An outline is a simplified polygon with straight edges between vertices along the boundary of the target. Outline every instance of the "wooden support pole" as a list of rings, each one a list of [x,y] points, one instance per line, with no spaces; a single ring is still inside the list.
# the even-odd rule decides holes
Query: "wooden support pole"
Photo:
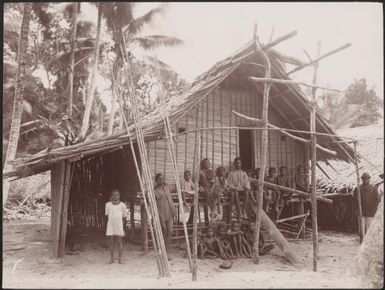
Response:
[[[358,214],[358,221],[359,229],[360,243],[362,243],[364,236],[362,221],[362,210],[361,199],[360,182],[359,169],[358,165],[357,150],[357,142],[354,142],[354,160],[356,176],[357,184],[357,194]]]
[[[273,129],[277,130],[283,134],[295,140],[305,143],[309,143],[311,141],[294,135],[287,132],[287,129],[283,129],[269,123],[268,124],[269,129]],[[262,120],[260,119],[249,117],[240,113],[236,112],[237,111],[232,111],[235,115],[239,116],[239,117],[247,119],[247,120],[259,123],[262,123]],[[331,155],[336,156],[337,154],[336,152],[328,149],[318,144],[317,145],[317,149],[321,150],[322,151]],[[255,128],[258,129],[262,129],[260,128]]]
[[[286,259],[291,263],[295,265],[300,261],[290,247],[288,242],[271,220],[266,213],[262,210],[261,213],[261,223],[263,227],[268,233],[270,236],[276,243],[283,253]]]
[[[262,149],[260,169],[259,180],[264,180],[266,164],[268,130],[267,131],[268,123],[268,112],[269,96],[271,85],[270,83],[264,83],[263,99],[262,112],[262,128],[263,128],[261,136],[262,140]],[[263,184],[258,182],[257,204],[257,208],[255,226],[255,230],[253,248],[253,256],[254,264],[259,264],[259,241],[261,221],[262,216],[263,194]],[[265,78],[271,78],[271,65],[269,57],[265,51],[261,49],[258,38],[257,33],[257,24],[255,24],[254,31],[254,48],[256,52],[260,52],[264,59],[265,65]]]
[[[151,175],[148,170],[148,162],[144,142],[141,119],[138,116],[138,112],[135,95],[132,96],[132,113],[135,123],[135,129],[142,166],[142,171],[139,167],[129,130],[128,122],[124,112],[124,107],[125,103],[120,92],[118,84],[113,78],[115,86],[112,87],[116,89],[121,112],[125,125],[134,162],[142,193],[146,215],[149,221],[150,230],[152,237],[152,241],[155,253],[158,270],[160,276],[170,276],[169,268],[167,258],[162,232],[160,226],[159,216],[156,205],[151,179]],[[130,85],[131,93],[132,91],[132,76],[126,66],[126,65],[130,65],[125,63],[124,69]],[[120,46],[121,53],[124,57],[125,55],[121,46]]]
[[[62,208],[60,218],[60,227],[59,248],[58,256],[62,258],[65,254],[65,243],[67,231],[68,217],[68,205],[69,199],[72,180],[72,175],[73,171],[72,164],[66,161],[64,161],[64,182],[62,200],[63,198],[62,204]]]
[[[201,132],[198,130],[196,133],[195,139],[194,168],[194,174],[195,190],[193,206],[194,213],[193,216],[193,237],[192,241],[193,249],[193,264],[192,277],[192,281],[196,281],[197,279],[197,231],[198,209],[198,199],[199,187],[200,165],[199,159],[200,157],[200,150],[201,136]]]
[[[250,181],[261,183],[268,188],[285,191],[290,193],[294,193],[300,195],[304,197],[310,198],[310,194],[299,190],[286,187],[264,181],[262,181],[262,182],[258,180],[253,178],[249,178]],[[329,204],[332,204],[333,202],[332,200],[325,198],[321,196],[316,196],[317,200],[325,202]]]
[[[182,221],[185,238],[187,254],[189,263],[189,268],[192,273],[193,268],[192,265],[191,253],[191,249],[190,245],[185,217],[184,205],[183,204],[182,194],[177,165],[176,152],[174,145],[174,141],[172,137],[172,132],[170,123],[169,118],[166,112],[165,103],[165,99],[164,92],[159,64],[157,58],[156,59],[157,65],[156,69],[160,91],[159,95],[161,104],[161,109],[163,116],[164,124],[167,138],[166,139],[172,163],[173,169],[173,173],[176,185],[179,205],[179,209],[182,216]]]
[[[143,203],[141,206],[141,213],[140,211],[141,217],[141,233],[142,249],[145,253],[146,255],[148,252],[148,235],[147,231],[148,227],[148,223],[147,212]],[[153,244],[154,242],[154,237],[152,233]]]
[[[314,89],[319,89],[331,91],[335,92],[342,93],[342,91],[337,89],[329,88],[312,84],[308,84],[304,82],[295,81],[291,80],[280,79],[272,78],[268,77],[270,78],[264,77],[266,78],[249,77],[250,80],[256,83],[268,83],[273,84],[271,83],[284,84],[294,84],[308,87]]]
[[[351,46],[351,44],[349,43],[340,47],[325,54],[321,56],[320,56],[314,60],[307,63],[299,66],[292,70],[287,73],[289,75],[302,69],[309,66],[314,66],[314,64],[319,62],[321,60],[336,53],[345,49]]]
[[[312,102],[310,124],[310,131],[312,132],[311,139],[311,200],[312,210],[311,214],[312,220],[312,227],[313,249],[313,271],[317,271],[318,247],[318,231],[317,210],[316,187],[316,166],[317,162],[316,157],[316,147],[317,143],[316,139],[317,137],[315,133],[316,131],[316,92],[317,88],[313,86],[312,91]],[[314,68],[313,83],[315,86],[317,82],[318,66],[318,62],[314,62]],[[321,44],[319,41],[318,46],[318,57],[320,54],[320,50]]]

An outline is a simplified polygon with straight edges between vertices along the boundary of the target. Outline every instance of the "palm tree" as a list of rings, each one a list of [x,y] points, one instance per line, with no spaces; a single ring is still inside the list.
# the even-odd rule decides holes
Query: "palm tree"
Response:
[[[89,127],[90,116],[95,92],[96,86],[95,80],[97,71],[97,67],[99,59],[100,40],[101,22],[102,16],[103,6],[100,2],[98,5],[98,18],[97,23],[96,42],[94,48],[94,55],[91,76],[90,88],[88,91],[88,95],[85,108],[80,135],[80,138],[83,139],[88,131]]]
[[[119,73],[121,68],[122,58],[120,50],[120,46],[123,43],[121,37],[125,37],[126,48],[129,52],[136,47],[140,47],[145,50],[149,50],[161,46],[173,46],[182,44],[184,42],[178,38],[161,35],[140,35],[140,33],[146,25],[152,22],[156,16],[164,12],[167,6],[163,4],[151,10],[142,16],[135,19],[133,13],[135,7],[135,3],[125,2],[111,2],[106,4],[103,10],[103,14],[106,20],[107,27],[112,34],[114,43],[114,47],[115,59],[113,67],[113,72],[115,80],[119,80]],[[116,97],[113,93],[111,100],[111,110],[108,125],[108,135],[112,134],[116,107]],[[146,57],[146,61],[154,63],[154,59],[150,57]],[[121,127],[122,123],[121,121],[119,127]]]
[[[71,50],[70,61],[69,82],[69,91],[68,100],[67,113],[70,118],[72,114],[73,98],[73,85],[74,71],[75,51],[75,41],[76,37],[77,25],[78,9],[79,3],[75,2],[74,4],[73,2],[73,14],[72,29],[72,33],[70,42]]]
[[[19,37],[18,58],[18,63],[16,79],[14,103],[12,115],[12,120],[9,139],[6,157],[3,171],[7,171],[10,167],[10,161],[15,159],[19,137],[22,113],[22,109],[24,88],[24,80],[26,68],[27,56],[28,43],[29,27],[31,17],[32,7],[32,3],[26,2],[24,5],[21,28]],[[3,206],[7,199],[10,185],[9,181],[4,181],[3,188]]]

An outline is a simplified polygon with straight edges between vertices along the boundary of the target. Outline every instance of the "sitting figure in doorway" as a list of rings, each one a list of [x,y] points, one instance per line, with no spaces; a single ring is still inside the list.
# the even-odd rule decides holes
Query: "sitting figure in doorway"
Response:
[[[160,223],[164,239],[165,247],[167,252],[168,260],[172,260],[169,254],[170,247],[173,230],[173,225],[175,214],[175,208],[172,200],[171,193],[175,191],[175,185],[174,188],[164,182],[163,174],[157,173],[155,177],[156,184],[154,188],[154,192],[157,206],[158,210]]]
[[[125,234],[124,230],[125,220],[127,216],[126,205],[120,201],[120,192],[117,190],[112,190],[110,201],[106,203],[105,208],[105,214],[108,219],[107,224],[106,235],[108,238],[110,250],[110,259],[109,264],[114,263],[114,241],[118,242],[118,262],[122,265],[122,252],[123,244],[122,239]]]
[[[199,257],[202,259],[208,258],[211,259],[216,258],[219,256],[225,259],[225,255],[220,242],[218,238],[215,237],[215,232],[213,227],[209,226],[207,229],[207,233],[206,237],[203,237],[198,244],[199,252]]]
[[[246,217],[246,211],[249,198],[250,190],[251,188],[249,178],[246,172],[242,170],[242,162],[240,157],[236,157],[234,160],[234,165],[235,169],[229,173],[228,178],[228,182],[231,189],[233,190],[238,219]],[[245,196],[243,209],[241,210],[239,194],[243,192]]]
[[[271,212],[274,206],[276,199],[277,194],[275,190],[270,188],[265,188],[264,201],[264,209],[267,215],[268,214],[270,217],[270,212]],[[265,177],[265,181],[274,184],[276,181],[276,171],[275,167],[270,167],[268,171],[268,175]]]
[[[225,176],[226,174],[225,168],[221,166],[217,168],[216,173],[215,182],[213,190],[213,196],[214,212],[212,217],[214,221],[218,219],[220,216],[220,209],[221,205],[224,201],[224,200],[229,194],[232,200],[233,199],[232,194],[232,193],[229,189],[228,181],[227,180]]]
[[[277,191],[277,197],[275,203],[276,220],[280,218],[279,217],[283,207],[285,206],[291,194],[287,192],[283,191]],[[291,180],[290,179],[287,172],[287,167],[283,165],[279,167],[279,171],[281,173],[277,176],[276,180],[276,184],[282,186],[290,188],[292,188]]]
[[[231,245],[232,247],[231,242],[227,234],[227,227],[226,223],[220,223],[218,226],[218,235],[219,241],[223,250],[224,256],[221,258],[226,259],[234,259],[236,258],[233,251]]]

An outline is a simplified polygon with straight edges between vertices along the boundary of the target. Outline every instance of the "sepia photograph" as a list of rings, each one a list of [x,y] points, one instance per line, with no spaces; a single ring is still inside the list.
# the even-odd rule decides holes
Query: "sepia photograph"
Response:
[[[269,289],[273,288],[310,289],[380,289],[384,287],[384,34],[383,3],[377,2],[3,2],[3,153],[2,158],[3,240],[2,289],[221,289],[230,288]]]

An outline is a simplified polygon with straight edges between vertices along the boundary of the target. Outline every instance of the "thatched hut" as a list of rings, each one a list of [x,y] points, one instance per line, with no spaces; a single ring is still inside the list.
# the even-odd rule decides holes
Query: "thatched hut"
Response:
[[[251,123],[234,115],[231,111],[236,111],[245,115],[257,118],[261,118],[263,85],[256,86],[247,79],[251,76],[260,77],[264,75],[263,58],[251,42],[231,56],[217,63],[206,72],[199,76],[185,89],[179,93],[170,97],[166,104],[176,142],[176,156],[179,175],[186,169],[193,169],[195,128],[226,127],[226,128],[202,131],[201,154],[200,159],[209,158],[214,168],[223,165],[229,171],[233,159],[238,155],[242,158],[245,169],[253,169],[259,166],[261,155],[260,131]],[[44,171],[51,170],[52,196],[52,234],[55,256],[63,255],[68,218],[70,226],[103,227],[104,203],[109,199],[109,189],[118,188],[123,194],[123,200],[129,202],[133,208],[139,189],[137,177],[129,144],[128,133],[124,131],[95,140],[86,141],[82,143],[45,152],[15,161],[13,170],[4,174],[8,177],[24,177]],[[270,93],[269,122],[282,128],[309,131],[310,104],[298,85],[288,84],[273,84]],[[159,107],[143,118],[143,128],[149,161],[153,178],[157,172],[164,173],[167,182],[173,182],[172,166],[164,137],[162,113]],[[298,164],[308,164],[307,144],[295,140],[278,131],[269,131],[269,142],[267,165],[277,167],[285,164],[292,176]],[[354,156],[351,148],[342,142],[341,138],[330,136],[320,136],[317,142],[325,148],[335,151],[335,155],[319,150],[317,155],[320,160],[336,160],[349,162],[349,155]],[[296,63],[295,59],[284,56],[273,49],[268,50],[272,66],[272,78],[289,79],[285,71],[285,63]],[[317,132],[335,134],[326,121],[319,113],[316,122]],[[134,125],[130,125],[130,135],[135,143]],[[309,139],[309,135],[302,133],[292,133],[300,137]],[[70,163],[74,171],[66,170]]]
[[[320,204],[319,217],[319,225],[329,228],[334,228],[350,230],[358,230],[357,212],[353,205],[352,191],[356,188],[357,183],[355,166],[351,163],[349,164],[336,160],[330,160],[326,161],[321,161],[317,177],[317,184],[318,192],[323,195],[333,199],[333,205]],[[383,181],[378,175],[383,173],[384,155],[384,128],[382,123],[367,126],[337,130],[338,134],[358,140],[357,147],[359,162],[358,168],[360,173],[367,172],[371,175],[371,184],[375,185]]]

